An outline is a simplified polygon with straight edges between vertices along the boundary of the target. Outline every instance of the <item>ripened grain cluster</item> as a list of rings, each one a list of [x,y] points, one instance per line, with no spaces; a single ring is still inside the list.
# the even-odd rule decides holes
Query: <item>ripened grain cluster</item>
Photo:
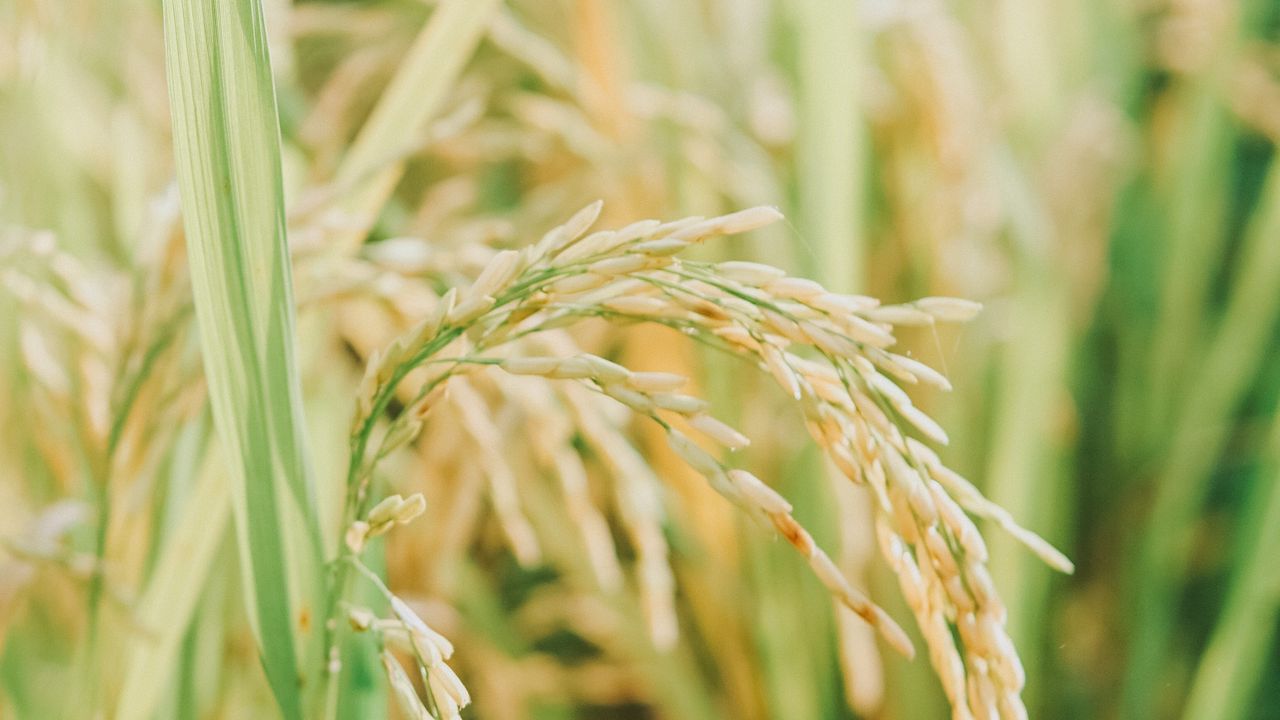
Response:
[[[800,553],[837,600],[875,627],[890,646],[908,657],[914,652],[908,637],[891,617],[851,585],[791,513],[791,504],[750,471],[731,466],[729,452],[749,445],[748,437],[712,416],[707,401],[680,392],[687,378],[666,372],[636,372],[600,356],[572,351],[566,337],[549,343],[545,337],[590,317],[618,323],[655,322],[743,358],[772,376],[785,394],[800,404],[810,433],[839,473],[872,492],[880,547],[929,646],[929,655],[958,718],[1018,718],[1026,715],[1019,695],[1026,679],[1016,650],[1004,630],[1005,612],[986,567],[986,544],[966,512],[996,521],[1059,570],[1071,572],[1071,562],[988,501],[971,484],[945,467],[923,441],[946,444],[946,433],[913,403],[901,386],[922,383],[949,390],[948,380],[925,364],[892,352],[894,326],[966,321],[979,310],[974,303],[948,298],[926,298],[906,305],[884,306],[872,298],[831,293],[813,281],[792,277],[771,266],[745,262],[706,263],[679,259],[679,252],[713,237],[746,232],[779,220],[778,211],[764,206],[717,218],[693,218],[667,223],[649,221],[587,234],[601,209],[597,202],[524,249],[496,252],[469,287],[448,290],[416,327],[369,360],[353,418],[348,486],[346,562],[358,567],[364,540],[398,523],[408,502],[394,495],[370,509],[373,469],[380,459],[415,439],[430,412],[456,390],[462,397],[464,424],[489,447],[479,462],[488,466],[493,504],[514,555],[530,561],[538,556],[533,534],[520,513],[511,477],[489,453],[501,454],[502,441],[475,414],[481,406],[465,383],[486,368],[569,385],[612,400],[661,426],[672,450],[724,497],[775,530]],[[573,516],[590,548],[608,536],[573,481],[580,471],[562,472]],[[440,671],[440,653],[415,652],[416,661],[432,678]],[[648,570],[645,585],[670,592],[667,572]],[[673,621],[650,614],[657,638],[670,634]],[[404,409],[381,422],[397,393],[406,398]],[[552,450],[551,463],[573,463]],[[388,664],[394,685],[400,666]],[[456,691],[446,697],[462,705]]]

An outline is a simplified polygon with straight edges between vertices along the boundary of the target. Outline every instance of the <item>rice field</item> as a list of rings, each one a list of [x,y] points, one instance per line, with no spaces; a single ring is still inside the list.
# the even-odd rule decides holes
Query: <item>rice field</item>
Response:
[[[1280,716],[1280,572],[1280,164],[1280,5],[1259,1],[671,0],[0,0],[0,719],[394,718],[760,720],[1093,718],[1261,720]]]

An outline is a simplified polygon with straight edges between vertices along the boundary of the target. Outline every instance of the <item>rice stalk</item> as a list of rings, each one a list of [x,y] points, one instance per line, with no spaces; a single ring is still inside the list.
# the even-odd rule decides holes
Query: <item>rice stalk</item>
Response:
[[[851,3],[805,0],[790,10],[796,39],[795,62],[796,122],[794,154],[796,229],[800,239],[793,262],[834,291],[865,291],[867,250],[866,221],[866,152],[865,121],[860,112],[867,73],[866,52],[870,37],[858,7]],[[798,570],[780,550],[760,549],[758,592],[781,584],[798,586],[794,597],[771,597],[772,602],[762,603],[759,634],[769,690],[770,714],[794,713],[808,717],[833,717],[834,710],[824,711],[824,699],[835,695],[840,671],[829,662],[838,628],[860,623],[847,613],[820,613],[826,604],[821,588],[799,584]],[[785,489],[819,537],[827,536],[844,548],[853,527],[861,529],[867,555],[874,555],[868,515],[841,524],[829,469],[806,447],[806,457],[790,460],[804,469],[790,477]],[[863,664],[876,663],[873,635],[863,634]],[[859,671],[844,667],[846,680]]]
[[[499,6],[499,0],[446,0],[438,5],[406,56],[400,63],[394,76],[344,157],[333,182],[341,190],[341,211],[352,216],[348,230],[332,243],[343,252],[350,253],[357,248],[396,186],[403,169],[402,156],[420,140],[429,120],[438,113],[447,95]]]
[[[1250,497],[1251,510],[1237,540],[1243,558],[1234,573],[1223,610],[1191,682],[1182,717],[1221,720],[1248,716],[1253,697],[1266,686],[1264,679],[1264,657],[1272,645],[1280,615],[1280,585],[1274,573],[1273,551],[1280,543],[1280,456],[1280,426],[1273,426],[1266,464],[1259,471],[1264,477]]]
[[[1157,191],[1166,194],[1169,217],[1160,296],[1160,310],[1151,338],[1151,390],[1147,422],[1155,425],[1172,410],[1166,403],[1177,395],[1169,391],[1192,370],[1186,366],[1190,351],[1205,333],[1203,312],[1214,276],[1213,258],[1221,255],[1228,198],[1221,192],[1205,192],[1205,187],[1222,187],[1225,182],[1233,133],[1225,93],[1230,72],[1239,57],[1245,3],[1214,7],[1188,4],[1177,9],[1182,23],[1194,24],[1203,36],[1195,39],[1202,45],[1183,62],[1187,62],[1176,97],[1177,140],[1170,143],[1167,172],[1157,179]]]
[[[1230,416],[1262,364],[1262,354],[1280,312],[1274,289],[1280,281],[1280,244],[1274,241],[1280,230],[1280,166],[1273,162],[1244,238],[1236,278],[1195,382],[1188,387],[1183,409],[1176,417],[1169,455],[1156,489],[1146,533],[1139,550],[1132,600],[1143,610],[1137,617],[1128,681],[1129,699],[1137,707],[1149,707],[1154,680],[1149,670],[1166,651],[1175,628],[1173,594],[1186,576],[1185,562],[1194,547],[1196,518],[1210,489],[1207,479],[1227,442]]]
[[[190,630],[192,617],[205,586],[217,548],[224,536],[230,513],[229,485],[212,461],[207,460],[199,473],[196,484],[182,509],[172,534],[167,538],[152,576],[138,604],[136,614],[145,631],[146,641],[140,641],[132,647],[114,716],[122,720],[142,720],[153,716],[162,689],[168,685],[167,674],[173,670],[180,643]],[[194,708],[191,703],[179,703],[180,707]]]
[[[863,38],[855,5],[834,0],[806,0],[795,6],[798,39],[799,111],[800,128],[797,137],[797,187],[800,224],[813,249],[812,270],[832,287],[841,290],[859,287],[865,274],[865,242],[859,233],[863,226],[865,143],[858,113]]]

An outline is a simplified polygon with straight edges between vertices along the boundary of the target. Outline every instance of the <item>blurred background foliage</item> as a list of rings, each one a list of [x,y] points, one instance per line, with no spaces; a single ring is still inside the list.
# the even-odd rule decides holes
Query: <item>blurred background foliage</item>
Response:
[[[896,301],[937,293],[981,300],[988,309],[969,327],[907,334],[910,352],[946,371],[957,391],[919,399],[953,435],[944,459],[1076,560],[1075,576],[1056,576],[1007,538],[992,533],[992,565],[1028,675],[1027,704],[1036,718],[1280,718],[1280,573],[1273,558],[1280,541],[1280,168],[1272,160],[1280,129],[1280,5],[1262,0],[957,0],[702,0],[509,0],[482,12],[482,36],[404,97],[428,121],[426,133],[369,114],[436,9],[434,2],[266,2],[278,92],[301,315],[306,403],[322,480],[339,478],[346,425],[362,358],[405,325],[413,300],[398,287],[348,285],[324,249],[354,241],[343,183],[380,162],[397,164],[366,241],[423,236],[436,248],[418,270],[441,289],[476,268],[475,246],[520,246],[600,196],[608,225],[777,204],[790,223],[703,253],[771,262],[838,288]],[[209,435],[176,213],[159,3],[141,0],[0,0],[0,364],[0,643],[0,718],[114,717],[135,608],[176,608],[157,587],[164,547],[189,540],[184,523],[209,524],[178,638],[152,717],[251,717],[272,708],[239,599],[225,499],[205,505]],[[388,540],[385,567],[396,593],[420,599],[432,623],[456,642],[477,718],[934,718],[948,713],[931,669],[881,652],[857,619],[839,613],[794,558],[672,468],[662,532],[670,546],[681,642],[668,654],[654,650],[633,599],[594,586],[587,551],[564,533],[564,509],[544,486],[521,499],[547,554],[540,566],[521,567],[497,538],[455,420],[434,418],[417,450],[393,463],[398,488],[426,491],[434,513]],[[904,618],[895,585],[875,559],[863,496],[832,483],[781,399],[734,365],[655,330],[585,334],[636,368],[692,371],[719,409],[755,439],[749,456],[857,580]],[[521,423],[540,422],[537,407],[496,418],[502,444],[519,457]],[[664,449],[638,429],[639,441],[662,470]],[[357,715],[381,713],[374,691]]]

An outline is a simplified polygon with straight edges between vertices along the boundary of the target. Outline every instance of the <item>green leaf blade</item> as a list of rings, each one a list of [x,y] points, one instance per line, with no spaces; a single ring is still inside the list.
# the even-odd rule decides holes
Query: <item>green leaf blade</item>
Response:
[[[267,679],[286,718],[303,718],[305,703],[303,690],[320,668],[320,643],[303,618],[314,615],[320,605],[321,549],[312,475],[304,448],[300,385],[294,354],[294,305],[285,232],[278,120],[260,3],[255,0],[233,4],[193,0],[174,0],[164,4],[167,66],[175,151],[196,310],[213,413],[232,486],[240,552],[246,575],[247,599]]]

